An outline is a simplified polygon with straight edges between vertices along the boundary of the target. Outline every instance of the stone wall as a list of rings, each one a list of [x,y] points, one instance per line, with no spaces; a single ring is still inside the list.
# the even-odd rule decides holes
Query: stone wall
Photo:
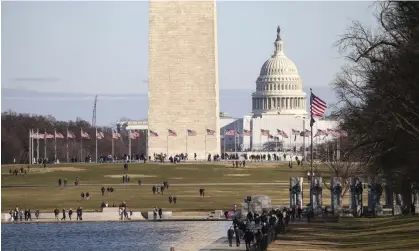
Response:
[[[148,137],[148,152],[151,156],[155,153],[167,153],[169,156],[186,152],[191,156],[197,152],[197,159],[204,159],[209,154],[220,154],[219,117],[219,94],[217,62],[217,38],[215,1],[187,1],[183,2],[151,0],[149,4],[150,17],[149,22],[149,112],[148,116],[149,130],[158,133],[159,137]],[[195,130],[198,136],[186,137],[186,129]],[[206,128],[216,131],[215,136],[206,136]],[[178,133],[176,137],[168,137],[168,128]]]

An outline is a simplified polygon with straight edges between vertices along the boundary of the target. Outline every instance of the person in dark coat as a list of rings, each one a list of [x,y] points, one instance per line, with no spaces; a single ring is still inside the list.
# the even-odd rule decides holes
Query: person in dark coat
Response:
[[[232,247],[232,243],[234,235],[234,231],[231,226],[230,228],[227,232],[228,242],[229,240],[229,246]]]

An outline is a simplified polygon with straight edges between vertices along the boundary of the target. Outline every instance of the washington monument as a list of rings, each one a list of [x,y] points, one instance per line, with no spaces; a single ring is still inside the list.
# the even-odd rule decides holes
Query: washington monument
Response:
[[[198,159],[206,159],[208,155],[220,154],[219,103],[216,12],[215,0],[205,1],[172,1],[150,0],[149,9],[150,13],[149,28],[149,101],[148,120],[149,126],[148,149],[148,155],[164,153],[170,156],[186,152],[191,160],[196,152]]]

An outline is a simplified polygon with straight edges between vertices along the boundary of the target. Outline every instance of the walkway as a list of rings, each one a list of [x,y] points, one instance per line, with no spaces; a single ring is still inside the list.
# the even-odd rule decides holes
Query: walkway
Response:
[[[270,183],[187,183],[169,184],[171,188],[172,187],[180,187],[201,186],[270,186],[274,185],[283,186],[289,186],[289,182],[274,182]],[[77,186],[139,186],[138,184],[133,182],[134,183],[124,183],[126,184],[121,183],[107,184],[95,183],[97,184],[89,183],[81,183]],[[57,185],[6,185],[1,187],[2,189],[13,188],[22,188],[43,187],[57,187]],[[156,183],[152,184],[144,184],[144,183],[140,186],[152,186],[156,185]],[[66,186],[74,186],[73,184],[69,185]]]

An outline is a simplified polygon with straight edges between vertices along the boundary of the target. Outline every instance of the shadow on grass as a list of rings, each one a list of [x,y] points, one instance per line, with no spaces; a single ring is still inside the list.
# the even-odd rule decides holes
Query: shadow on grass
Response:
[[[403,249],[414,250],[419,250],[419,217],[413,217],[408,216],[404,217],[368,218],[349,218],[341,219],[339,223],[314,223],[308,224],[306,223],[292,224],[288,232],[280,237],[269,249],[270,251],[283,250],[399,250]]]

